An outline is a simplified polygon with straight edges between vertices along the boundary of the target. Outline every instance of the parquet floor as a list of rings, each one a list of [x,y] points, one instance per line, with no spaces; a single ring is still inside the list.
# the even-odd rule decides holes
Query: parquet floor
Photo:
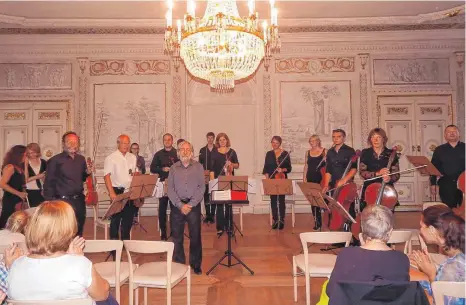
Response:
[[[299,238],[299,233],[312,231],[313,223],[309,214],[296,214],[296,228],[291,228],[291,215],[287,215],[287,222],[284,231],[270,231],[268,215],[244,214],[244,237],[237,235],[235,243],[233,240],[233,252],[256,273],[252,276],[240,265],[229,268],[220,265],[208,276],[204,274],[224,253],[227,246],[227,236],[222,236],[219,240],[216,235],[215,225],[202,224],[203,260],[202,266],[203,276],[192,275],[191,301],[192,305],[301,305],[305,304],[304,276],[298,279],[298,303],[293,300],[292,256],[299,254],[302,250]],[[148,240],[160,240],[157,228],[157,217],[141,217],[141,222],[148,234],[139,228],[133,229],[133,239]],[[396,228],[419,228],[420,212],[396,212]],[[176,286],[172,291],[172,305],[186,304],[186,285],[185,281]],[[149,289],[148,296],[148,304],[166,304],[166,292],[162,289]],[[320,295],[322,284],[325,279],[311,279],[311,304],[317,304]],[[161,255],[135,255],[135,263],[140,264],[146,262],[166,259]],[[93,239],[92,218],[87,218],[84,237]],[[128,305],[128,287],[124,285],[121,291],[121,304]],[[87,256],[94,262],[102,262],[107,256],[103,254],[95,254]],[[312,246],[310,252],[320,252],[320,246]],[[188,258],[189,243],[185,238],[185,250]],[[140,288],[139,303],[143,304],[143,292]],[[98,238],[103,239],[103,229],[98,229]],[[125,253],[122,261],[128,261]]]

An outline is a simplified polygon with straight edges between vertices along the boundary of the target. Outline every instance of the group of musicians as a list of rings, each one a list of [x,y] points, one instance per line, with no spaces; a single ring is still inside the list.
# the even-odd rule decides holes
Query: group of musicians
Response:
[[[175,245],[174,261],[185,263],[183,246],[184,224],[188,222],[190,241],[190,263],[196,274],[201,274],[202,249],[200,236],[201,228],[200,202],[204,199],[206,208],[205,223],[215,223],[219,237],[227,228],[227,222],[232,212],[231,207],[210,205],[208,188],[206,182],[224,175],[234,175],[235,170],[239,168],[238,154],[231,146],[230,138],[224,133],[215,134],[210,131],[206,136],[207,144],[199,151],[199,162],[195,161],[193,147],[188,141],[179,140],[177,147],[173,147],[173,136],[168,133],[163,136],[163,148],[156,152],[150,165],[150,172],[159,176],[160,180],[166,184],[167,190],[159,201],[159,222],[162,240],[168,240],[166,224],[167,210],[170,203],[171,232]],[[318,134],[309,138],[310,149],[306,151],[303,181],[321,184],[323,193],[331,196],[349,184],[357,173],[359,160],[359,173],[363,179],[373,179],[364,184],[360,194],[361,202],[359,210],[363,210],[366,199],[365,190],[372,183],[380,182],[392,186],[400,179],[398,155],[386,146],[388,139],[384,129],[376,128],[370,131],[367,141],[369,148],[363,149],[359,156],[353,148],[345,144],[346,134],[343,129],[335,129],[332,133],[333,146],[328,150],[322,147]],[[74,208],[78,222],[78,234],[82,235],[86,211],[83,183],[94,170],[94,166],[88,162],[78,152],[80,146],[78,134],[68,131],[62,136],[63,152],[54,156],[48,161],[43,190],[45,200],[65,200]],[[445,130],[446,143],[437,147],[434,152],[432,162],[443,176],[430,178],[432,194],[436,194],[438,186],[441,201],[453,208],[461,204],[463,195],[457,188],[457,180],[465,168],[465,144],[459,140],[459,129],[454,125],[449,125]],[[133,175],[145,173],[144,159],[138,155],[139,146],[135,143],[130,146],[130,138],[126,135],[120,135],[117,140],[117,149],[106,158],[104,164],[104,180],[111,201],[130,187]],[[265,177],[271,179],[286,178],[292,170],[290,154],[282,148],[282,137],[274,136],[271,140],[271,150],[266,153],[263,171]],[[129,239],[134,216],[140,205],[133,201],[128,201],[121,211],[111,217],[110,234],[111,239]],[[270,196],[273,220],[272,229],[282,230],[285,225],[285,195],[280,195]],[[11,209],[4,206],[10,204],[10,197],[17,197],[18,201],[24,200],[22,193],[9,185],[4,174],[0,185],[5,191],[1,218],[8,218]],[[318,231],[323,226],[320,208],[313,207],[314,229]],[[353,217],[356,213],[353,203],[348,211]],[[3,170],[9,170],[4,161]],[[208,172],[209,179],[205,179]]]

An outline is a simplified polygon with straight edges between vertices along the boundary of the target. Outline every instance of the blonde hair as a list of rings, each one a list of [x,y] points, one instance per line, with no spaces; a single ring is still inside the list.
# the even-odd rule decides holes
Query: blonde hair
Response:
[[[7,221],[5,228],[6,229],[13,233],[19,233],[23,234],[29,219],[29,215],[26,212],[22,211],[17,211],[10,216]]]
[[[38,143],[29,143],[26,148],[28,149],[26,150],[30,150],[37,153],[40,157],[41,155],[41,149]]]
[[[370,205],[363,209],[361,216],[361,225],[362,233],[364,240],[373,240],[371,239],[380,240],[386,242],[389,240],[394,224],[393,214],[391,210],[384,206],[378,205]]]
[[[311,135],[309,139],[309,144],[312,139],[316,139],[318,142],[319,147],[321,147],[321,141],[319,135],[315,134]]]
[[[75,236],[77,232],[77,222],[73,208],[67,203],[63,201],[58,200],[54,201],[47,201],[38,206],[36,210],[33,214],[26,228],[25,234],[27,247],[31,254],[46,255],[51,255],[60,251],[67,251],[72,240]]]

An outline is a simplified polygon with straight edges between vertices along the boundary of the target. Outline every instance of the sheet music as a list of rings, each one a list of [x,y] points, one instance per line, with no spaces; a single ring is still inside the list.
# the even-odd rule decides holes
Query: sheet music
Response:
[[[257,180],[252,178],[248,178],[248,193],[252,194],[256,194],[257,190]],[[218,178],[211,180],[208,185],[209,189],[209,192],[216,191],[218,190]],[[261,188],[262,190],[262,187]]]

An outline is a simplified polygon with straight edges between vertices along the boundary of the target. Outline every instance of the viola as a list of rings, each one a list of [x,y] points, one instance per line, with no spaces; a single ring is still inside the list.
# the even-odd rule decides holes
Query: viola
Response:
[[[85,201],[86,205],[90,206],[94,206],[98,204],[98,194],[96,189],[96,185],[97,185],[94,173],[91,170],[91,175],[89,175],[86,179],[85,184],[86,182],[87,192],[85,197]],[[88,168],[92,168],[92,162],[91,158],[87,158],[87,162]]]
[[[398,201],[398,194],[393,186],[389,185],[384,181],[380,183],[373,183],[368,186],[365,191],[365,201],[367,205],[384,205],[392,211]],[[359,235],[361,232],[361,212],[356,217],[356,223],[351,226],[351,231],[355,239],[359,239]],[[397,156],[397,147],[393,147],[388,160],[387,168],[390,169]]]
[[[349,211],[352,201],[353,203],[357,196],[357,186],[354,182],[350,182],[338,187],[334,191],[332,198],[338,202],[344,207],[346,211]],[[323,213],[323,225],[329,229],[333,231],[341,231],[344,226],[346,221],[344,217],[338,212],[333,211],[330,213],[327,212]],[[355,155],[351,158],[346,167],[342,177],[345,177],[348,173],[350,169],[352,164],[357,161],[359,157],[361,152],[358,150]]]

